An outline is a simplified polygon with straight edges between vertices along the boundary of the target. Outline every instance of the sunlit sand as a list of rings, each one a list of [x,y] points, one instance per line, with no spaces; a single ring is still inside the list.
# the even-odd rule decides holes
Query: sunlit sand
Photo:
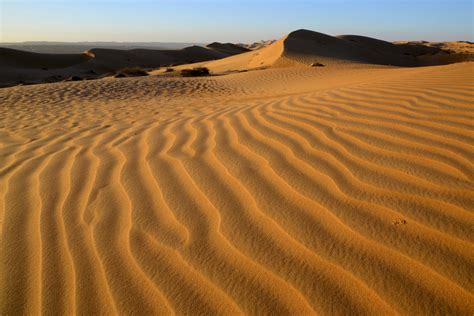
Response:
[[[227,57],[150,71],[149,76],[128,78],[105,77],[101,79],[14,86],[0,89],[0,314],[187,314],[354,315],[359,314],[470,315],[474,310],[474,217],[472,213],[474,204],[474,66],[468,53],[416,55],[405,47],[362,37],[336,37],[300,30],[254,51],[229,53]],[[79,72],[88,69],[93,55],[47,56],[49,64],[65,63]],[[213,75],[196,78],[180,78],[179,70],[207,66]],[[10,62],[9,85],[18,84],[17,72]],[[42,83],[41,70],[34,69],[28,78]],[[18,64],[36,62],[19,56]]]

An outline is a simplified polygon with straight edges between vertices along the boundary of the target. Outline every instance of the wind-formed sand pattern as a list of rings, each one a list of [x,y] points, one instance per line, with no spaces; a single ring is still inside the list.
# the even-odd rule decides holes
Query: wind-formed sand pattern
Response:
[[[469,62],[436,67],[402,68],[356,64],[317,68],[302,67],[276,68],[202,78],[165,78],[154,76],[12,87],[0,90],[0,248],[0,314],[9,314],[267,314],[380,314],[416,314],[471,315],[474,310],[474,162],[474,65]]]

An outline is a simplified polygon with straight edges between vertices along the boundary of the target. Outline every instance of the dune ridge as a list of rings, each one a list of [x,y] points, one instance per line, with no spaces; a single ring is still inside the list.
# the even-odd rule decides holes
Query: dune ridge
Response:
[[[0,90],[0,200],[0,313],[124,314],[135,313],[166,314],[440,314],[470,315],[474,310],[474,233],[474,211],[473,63],[418,68],[350,67],[319,71],[309,68],[282,68],[204,78],[163,78],[158,76],[12,87]],[[271,49],[283,50],[283,40]]]
[[[315,65],[339,67],[341,65],[347,66],[356,63],[367,65],[378,65],[412,67],[447,64],[474,60],[474,56],[471,50],[472,44],[457,45],[445,43],[435,46],[429,46],[422,43],[402,42],[396,44],[364,36],[352,35],[333,36],[309,30],[301,29],[289,34],[276,41],[270,43],[262,48],[222,59],[201,63],[205,66],[218,73],[234,70],[244,70],[274,67],[297,67]]]
[[[8,48],[0,48],[0,88],[19,84],[50,83],[66,80],[74,76],[77,80],[94,79],[112,76],[121,69],[133,67],[149,68],[153,69],[171,65],[184,64],[206,61],[223,58],[240,53],[246,49],[218,43],[210,47],[192,46],[174,50],[143,49],[141,48],[126,50],[107,48],[94,48],[78,54],[61,54],[29,52]]]
[[[215,76],[233,72],[288,67],[338,67],[342,66],[349,67],[354,64],[369,65],[383,65],[391,67],[413,67],[441,65],[474,60],[474,44],[467,42],[446,42],[442,43],[416,42],[400,42],[392,43],[377,39],[358,35],[347,35],[333,36],[309,30],[301,29],[292,32],[276,41],[265,41],[247,46],[239,44],[213,42],[205,47],[195,45],[181,49],[165,50],[137,48],[128,50],[108,48],[98,48],[90,49],[81,54],[41,54],[0,47],[0,87],[5,87],[24,84],[50,83],[67,80],[86,80],[99,79],[116,75],[123,69],[137,67],[143,68],[155,74],[175,75],[178,73],[168,74],[172,70],[181,70],[196,67],[208,67]],[[139,74],[146,75],[142,68]]]

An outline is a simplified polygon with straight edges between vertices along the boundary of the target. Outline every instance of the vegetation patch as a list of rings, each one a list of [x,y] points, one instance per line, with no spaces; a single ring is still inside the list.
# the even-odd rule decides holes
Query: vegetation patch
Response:
[[[139,67],[128,67],[130,68],[125,68],[118,71],[117,72],[115,75],[116,78],[131,77],[145,76],[149,75],[147,71]]]
[[[181,70],[181,72],[180,73],[182,77],[193,77],[206,76],[210,74],[210,72],[208,68],[204,67],[198,67],[196,68],[191,69],[187,69]]]

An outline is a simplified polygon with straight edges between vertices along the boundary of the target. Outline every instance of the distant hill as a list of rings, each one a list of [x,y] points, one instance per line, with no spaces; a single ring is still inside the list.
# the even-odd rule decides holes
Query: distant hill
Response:
[[[243,43],[236,44],[242,47],[246,48],[250,50],[255,50],[263,48],[274,43],[276,41],[274,40],[263,40],[249,44],[245,44]]]
[[[66,54],[81,53],[88,50],[96,48],[125,50],[136,49],[174,50],[196,45],[204,45],[200,43],[186,43],[164,42],[43,42],[39,41],[37,42],[5,43],[0,43],[0,47],[9,48],[32,52],[58,54]]]
[[[0,86],[9,86],[21,83],[32,83],[55,82],[74,77],[78,79],[93,79],[113,75],[118,71],[127,68],[139,67],[150,69],[214,60],[224,58],[245,50],[241,48],[234,51],[222,50],[194,45],[180,49],[173,49],[161,50],[137,48],[139,49],[124,50],[108,48],[94,48],[83,52],[71,54],[49,54],[32,52],[0,47]],[[229,48],[232,46],[223,46]]]
[[[206,47],[212,49],[216,51],[222,52],[233,55],[242,53],[250,51],[248,48],[243,47],[236,44],[228,43],[224,43],[214,42],[212,43],[207,45]]]

